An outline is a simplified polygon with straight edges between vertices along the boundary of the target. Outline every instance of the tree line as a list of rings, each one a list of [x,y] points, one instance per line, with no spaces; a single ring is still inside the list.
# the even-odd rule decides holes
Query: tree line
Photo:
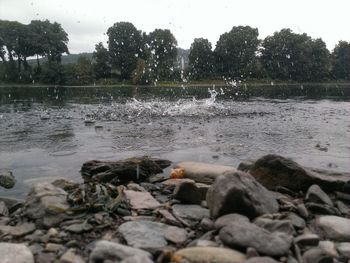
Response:
[[[107,29],[108,42],[106,47],[101,43],[96,44],[92,59],[81,56],[76,63],[62,65],[61,58],[63,54],[69,54],[68,47],[68,35],[61,26],[56,22],[33,20],[30,24],[26,25],[13,21],[0,20],[0,78],[6,82],[21,82],[25,83],[38,82],[53,84],[81,85],[90,84],[97,80],[107,82],[111,80],[124,81],[136,84],[152,84],[159,81],[205,80],[230,79],[238,80],[267,79],[286,81],[309,81],[350,80],[350,42],[340,41],[331,53],[321,38],[315,39],[305,34],[298,34],[289,29],[283,29],[263,39],[259,39],[258,29],[247,26],[236,26],[221,35],[214,49],[208,39],[202,38],[196,38],[191,45],[189,52],[189,61],[187,69],[183,68],[177,56],[177,41],[171,31],[166,29],[156,29],[148,34],[137,29],[131,22],[118,22]],[[36,57],[38,62],[33,65],[28,63],[28,58]],[[45,58],[45,62],[41,64],[39,58]]]

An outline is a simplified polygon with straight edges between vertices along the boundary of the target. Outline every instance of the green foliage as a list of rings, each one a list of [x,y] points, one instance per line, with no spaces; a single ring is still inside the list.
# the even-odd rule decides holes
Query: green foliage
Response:
[[[156,29],[147,36],[147,47],[150,55],[148,59],[148,64],[151,69],[155,80],[164,80],[169,78],[174,70],[174,65],[176,61],[177,55],[177,42],[170,30]]]
[[[135,70],[132,73],[132,83],[135,84],[150,84],[152,79],[150,72],[150,68],[147,66],[146,61],[140,58],[138,58]]]
[[[104,47],[102,43],[101,42],[95,46],[95,50],[93,54],[94,64],[93,63],[94,71],[95,75],[97,79],[103,78],[107,78],[111,76],[111,67],[109,62],[110,58],[108,50]]]
[[[234,27],[228,32],[221,35],[215,49],[216,67],[217,72],[222,76],[228,77],[236,79],[244,78],[249,75],[250,64],[255,62],[256,56],[255,56],[259,42],[258,37],[258,29],[247,26],[237,26],[239,27]]]
[[[65,74],[64,67],[59,62],[55,61],[48,61],[42,65],[42,71],[40,75],[40,80],[42,83],[59,85],[63,85],[65,82]]]
[[[128,22],[119,22],[110,27],[107,32],[108,38],[108,47],[110,55],[112,68],[112,73],[119,76],[121,80],[126,80],[131,78],[131,72],[136,68],[137,59],[143,50],[141,32],[137,30],[133,24]]]
[[[80,57],[79,57],[77,62],[74,66],[74,72],[76,76],[77,82],[75,82],[79,85],[90,84],[94,81],[94,75],[93,66],[90,60],[83,56],[82,56]]]
[[[339,41],[339,42],[334,49],[333,53],[332,54],[332,75],[337,79],[350,80],[350,42],[343,41]]]
[[[295,34],[289,29],[283,29],[279,32],[276,32],[271,36],[266,37],[263,44],[261,60],[268,74],[271,78],[285,80],[309,81],[316,80],[322,80],[328,76],[329,68],[329,53],[324,42],[320,39],[313,39],[306,34]]]
[[[195,80],[211,78],[213,76],[214,66],[214,57],[211,44],[207,39],[200,38],[196,38],[192,44],[190,50],[189,59],[189,63],[191,78]]]

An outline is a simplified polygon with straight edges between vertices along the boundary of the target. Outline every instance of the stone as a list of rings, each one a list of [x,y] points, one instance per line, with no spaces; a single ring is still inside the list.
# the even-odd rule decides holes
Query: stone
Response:
[[[0,201],[0,217],[3,216],[8,216],[9,214],[8,208],[7,207],[5,203],[6,202]]]
[[[77,255],[75,249],[70,249],[64,253],[61,257],[60,259],[60,263],[85,263],[85,261],[81,256]]]
[[[30,233],[34,232],[36,228],[34,223],[24,223],[16,226],[12,226],[6,225],[0,226],[0,233],[3,234],[10,235],[16,237],[20,237]]]
[[[295,238],[294,239],[295,244],[302,247],[309,246],[318,246],[320,239],[318,235],[310,233],[311,234],[304,234],[299,236]]]
[[[69,209],[69,205],[66,200],[67,194],[63,189],[56,187],[49,183],[38,183],[33,186],[28,195],[24,205],[24,211],[27,216],[32,219],[35,219],[46,227],[51,227],[58,224],[66,218],[65,212]]]
[[[320,241],[319,243],[319,247],[329,255],[335,258],[337,258],[339,256],[337,251],[335,243],[331,241],[326,240],[324,241]]]
[[[56,253],[64,249],[64,246],[60,244],[52,243],[47,243],[44,250],[48,252],[51,252]]]
[[[238,214],[226,214],[228,215],[224,215],[216,219],[214,225],[216,229],[220,229],[223,227],[228,225],[233,222],[249,222],[249,220],[246,216]]]
[[[206,194],[210,186],[205,184],[192,182],[186,182],[186,181],[181,183],[176,186],[173,195],[173,197],[178,200],[185,204],[201,204],[202,201],[206,199]]]
[[[294,235],[295,233],[295,231],[291,221],[287,220],[275,220],[267,218],[261,217],[259,217],[254,220],[254,224],[258,225],[260,227],[264,228],[269,231],[272,232],[282,232],[288,235]]]
[[[300,216],[304,218],[305,219],[307,219],[309,217],[309,213],[306,207],[303,203],[297,205],[297,210]]]
[[[146,156],[141,157],[137,157],[116,161],[101,161],[95,160],[89,161],[84,163],[81,169],[81,173],[83,178],[86,182],[95,181],[103,183],[111,183],[117,185],[127,183],[131,181],[136,182],[143,181],[153,175],[155,175],[163,172],[163,169],[171,165],[171,162],[167,160],[151,158]]]
[[[209,231],[214,229],[214,222],[210,219],[205,217],[205,218],[202,219],[200,223],[200,227],[205,231]]]
[[[321,216],[317,218],[316,217],[315,225],[320,234],[327,239],[340,242],[349,242],[350,240],[350,219],[340,217],[336,216]]]
[[[179,262],[183,259],[188,261],[192,263],[219,263],[217,262],[224,263],[236,263],[243,262],[246,258],[244,254],[235,250],[231,249],[216,247],[191,247],[176,251],[173,256],[172,261],[175,262]]]
[[[292,243],[292,237],[283,233],[279,232],[272,233],[267,230],[260,227],[254,224],[247,222],[233,222],[229,225],[222,228],[219,233],[220,240],[227,246],[234,248],[246,248],[251,247],[255,249],[260,253],[270,256],[281,256],[287,254]]]
[[[173,214],[176,218],[179,218],[184,221],[189,225],[193,226],[198,224],[202,219],[206,217],[209,218],[209,210],[198,205],[187,205],[177,204],[172,206]]]
[[[207,240],[197,239],[193,241],[187,246],[190,247],[218,247],[219,245],[213,241]]]
[[[17,199],[13,198],[0,197],[0,201],[4,202],[10,214],[14,212],[18,209],[22,207],[24,202],[24,200]]]
[[[9,189],[13,188],[16,182],[16,180],[11,171],[4,170],[0,170],[0,186],[5,187],[3,188]]]
[[[90,255],[89,260],[90,263],[97,263],[104,262],[104,260],[119,261],[126,259],[130,257],[137,256],[149,258],[151,259],[152,258],[151,254],[145,251],[140,249],[127,246],[112,242],[103,240],[97,242],[96,243]]]
[[[333,206],[334,205],[332,201],[326,193],[317,185],[312,185],[308,190],[305,197],[306,201],[311,202],[325,204],[331,206]]]
[[[173,187],[178,185],[179,184],[186,182],[194,182],[194,180],[183,178],[172,178],[161,182],[162,185],[166,187]]]
[[[142,192],[130,190],[124,190],[125,197],[128,202],[129,202],[132,209],[154,209],[160,206],[160,204],[150,193],[146,192]]]
[[[28,247],[22,244],[16,244],[10,243],[0,242],[0,256],[1,254],[0,261],[2,263],[34,263],[34,258],[32,253]]]
[[[70,225],[66,227],[65,228],[66,231],[73,233],[82,233],[91,231],[93,228],[93,226],[92,225],[85,222],[80,224],[79,223]]]
[[[54,180],[51,184],[66,191],[70,191],[76,189],[79,185],[79,183],[69,180],[62,178]]]
[[[153,262],[149,257],[137,255],[136,255],[129,257],[121,261],[120,263],[153,263]]]
[[[163,221],[168,224],[177,226],[181,226],[181,224],[168,210],[164,209],[160,209],[159,211],[158,209],[159,214],[163,217]]]
[[[304,229],[306,227],[306,223],[305,220],[294,213],[292,212],[291,212],[287,214],[285,218],[287,220],[289,220],[296,229]]]
[[[290,159],[276,155],[266,155],[257,160],[251,168],[250,167],[249,173],[255,177],[261,184],[270,189],[274,189],[278,186],[286,187],[294,191],[299,191],[301,190],[306,191],[311,185],[315,184],[319,185],[322,189],[334,191],[335,190],[341,190],[346,182],[350,180],[350,173],[339,173],[330,171],[315,169],[305,168]]]
[[[327,254],[325,251],[318,247],[317,247],[307,250],[303,255],[303,259],[304,263],[333,263],[333,257]]]
[[[218,177],[215,182],[208,191],[206,200],[212,217],[216,218],[222,215],[233,213],[242,214],[250,218],[254,218],[260,215],[268,213],[274,213],[278,212],[279,206],[273,194],[255,180],[251,175],[241,172],[236,172],[232,173],[227,173]]]
[[[350,208],[347,206],[341,201],[337,200],[336,202],[336,206],[341,214],[345,216],[346,216],[350,215]]]
[[[181,163],[176,164],[175,169],[180,168],[184,169],[184,177],[187,178],[194,180],[196,182],[207,184],[211,184],[215,181],[217,177],[227,172],[229,172],[233,173],[237,171],[236,168],[229,166],[218,165],[198,162],[181,162]]]
[[[320,204],[311,202],[306,203],[307,210],[309,211],[313,214],[324,215],[339,215],[340,213],[335,207],[324,204]]]
[[[341,257],[346,257],[344,258],[350,259],[350,242],[341,242],[343,243],[338,243],[336,246],[337,250],[339,253]]]
[[[123,237],[126,241],[128,245],[139,248],[148,249],[162,248],[168,245],[167,240],[171,241],[180,242],[186,240],[187,232],[183,229],[178,227],[172,226],[167,225],[162,223],[147,221],[130,221],[123,224],[119,226],[118,231]]]
[[[274,258],[266,257],[254,257],[252,258],[251,258],[242,262],[243,263],[280,263],[280,262],[273,259]]]

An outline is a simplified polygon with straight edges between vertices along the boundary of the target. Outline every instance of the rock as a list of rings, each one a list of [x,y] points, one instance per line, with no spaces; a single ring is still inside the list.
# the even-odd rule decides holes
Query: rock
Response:
[[[338,209],[341,214],[346,216],[350,215],[350,208],[343,203],[343,202],[338,200],[337,202],[336,200],[336,205]]]
[[[340,215],[340,213],[335,207],[324,204],[320,204],[311,202],[306,203],[307,210],[309,211],[313,214],[326,215]]]
[[[76,189],[79,185],[79,184],[73,181],[62,178],[61,179],[57,179],[52,182],[51,184],[66,191],[70,191]]]
[[[291,212],[287,214],[285,218],[287,220],[289,220],[296,229],[304,229],[306,227],[306,223],[305,220],[300,217],[294,213]]]
[[[177,185],[175,189],[173,194],[174,198],[180,201],[185,204],[201,204],[202,201],[206,199],[206,194],[210,186],[205,184],[192,182],[186,182],[186,181]]]
[[[205,231],[210,231],[214,229],[214,222],[210,219],[205,217],[205,218],[202,219],[200,223],[200,227]]]
[[[206,217],[209,218],[209,210],[198,205],[187,205],[177,204],[172,206],[173,213],[175,217],[180,219],[185,222],[189,225],[193,226],[199,223],[202,219]]]
[[[168,210],[164,209],[162,209],[158,210],[159,214],[162,215],[163,219],[164,222],[168,224],[177,226],[181,226],[181,224]]]
[[[152,257],[151,254],[143,250],[119,244],[113,242],[107,241],[101,240],[103,241],[98,241],[92,251],[89,259],[90,263],[97,263],[104,262],[104,260],[119,261],[135,256],[150,258]]]
[[[0,197],[0,201],[4,202],[10,214],[14,212],[18,209],[22,207],[24,202],[24,200],[16,199],[12,198]]]
[[[128,202],[129,202],[132,209],[154,209],[160,206],[160,203],[155,199],[153,197],[150,193],[146,192],[142,192],[130,190],[124,190],[125,197]]]
[[[220,229],[223,227],[228,225],[233,222],[249,222],[249,219],[245,216],[238,214],[226,214],[228,215],[224,215],[216,219],[214,225],[216,229]]]
[[[146,179],[153,175],[157,174],[162,173],[164,168],[170,166],[171,162],[167,160],[150,158],[150,157],[145,156],[143,157],[136,158],[131,158],[123,160],[117,161],[99,161],[95,160],[89,161],[83,164],[81,171],[81,173],[85,181],[89,182],[94,181],[105,183],[110,182],[108,183],[117,184],[115,185],[127,183],[131,181],[138,182]]]
[[[36,261],[34,262],[38,263],[42,263],[55,262],[56,258],[56,254],[51,252],[49,253],[39,253],[36,257]]]
[[[5,203],[6,202],[0,201],[0,217],[3,216],[8,216],[9,214],[9,212]]]
[[[333,240],[334,241],[345,242],[349,242],[350,240],[350,219],[334,216],[321,216],[317,218],[316,217],[315,225],[322,236],[323,236],[327,239]]]
[[[335,190],[341,190],[346,182],[350,180],[350,173],[338,173],[329,171],[306,168],[301,167],[300,165],[290,159],[276,155],[266,155],[256,161],[249,171],[261,184],[270,189],[274,189],[278,186],[283,186],[295,191],[306,190],[312,185],[315,184],[319,185],[322,189],[334,191]]]
[[[174,167],[176,168],[180,168],[184,169],[185,174],[184,175],[185,178],[188,178],[193,180],[196,182],[207,184],[211,184],[215,181],[217,177],[227,172],[229,172],[233,173],[237,171],[234,167],[228,166],[210,164],[198,162],[181,162]]]
[[[3,188],[9,189],[13,188],[16,182],[16,180],[11,171],[4,170],[0,170],[0,186],[5,187]]]
[[[336,247],[338,252],[339,252],[340,256],[345,258],[350,259],[350,242],[341,242],[343,243],[338,243]]]
[[[245,172],[249,172],[250,168],[254,165],[254,161],[252,160],[248,160],[243,162],[242,162],[238,165],[237,170],[239,170]]]
[[[60,244],[52,243],[47,243],[44,250],[48,252],[51,252],[56,253],[64,249],[64,246]]]
[[[233,222],[220,230],[219,235],[221,241],[226,245],[233,248],[246,248],[251,247],[255,249],[260,253],[270,256],[281,256],[287,254],[292,243],[292,237],[287,235],[283,233],[278,232],[272,233],[251,223],[241,221],[243,222]]]
[[[136,256],[129,257],[121,261],[120,263],[153,263],[153,262],[150,258],[145,256],[135,255]]]
[[[329,255],[335,258],[339,257],[339,255],[337,251],[335,243],[331,241],[327,241],[328,240],[324,241],[320,241],[319,243],[319,247]]]
[[[217,247],[192,247],[179,250],[173,255],[172,261],[176,262],[180,262],[180,260],[184,259],[192,263],[219,263],[217,262],[224,263],[237,263],[242,262],[246,259],[245,255],[239,252],[232,249],[221,248]]]
[[[130,183],[127,185],[127,189],[129,190],[143,192],[147,192],[145,188],[144,188],[138,184],[134,183]]]
[[[34,185],[32,189],[31,189],[25,202],[24,209],[25,213],[28,217],[32,219],[36,219],[39,224],[43,224],[44,226],[49,227],[53,226],[63,221],[66,217],[65,213],[69,208],[66,198],[67,198],[67,193],[63,189],[56,187],[49,183],[39,183]]]
[[[308,190],[305,197],[306,201],[311,202],[329,205],[329,206],[333,206],[333,202],[332,201],[326,193],[317,185],[312,185]]]
[[[273,195],[264,187],[257,182],[251,175],[241,172],[236,172],[232,173],[227,173],[217,178],[215,182],[208,191],[207,196],[207,202],[211,215],[215,218],[219,217],[219,216],[231,213],[238,213],[253,218],[266,213],[274,213],[278,212],[279,207],[277,202]]]
[[[66,231],[73,233],[82,233],[91,231],[93,228],[93,226],[92,225],[85,222],[83,223],[79,223],[70,225],[66,227],[65,228]]]
[[[269,231],[272,232],[282,232],[288,235],[294,235],[295,233],[295,231],[291,221],[287,220],[273,220],[268,218],[260,217],[259,217],[254,220],[254,224],[255,224],[260,227],[264,228]]]
[[[185,241],[186,239],[187,233],[184,229],[156,222],[146,221],[130,221],[123,224],[119,226],[118,230],[122,235],[127,242],[127,244],[133,247],[148,249],[152,249],[165,247],[168,243],[167,240],[178,242]]]
[[[178,179],[180,178],[172,178],[161,182],[162,185],[166,187],[170,187],[175,186],[184,182],[194,182],[194,180],[184,178]]]
[[[10,226],[6,225],[0,226],[0,233],[3,234],[10,235],[15,237],[19,237],[23,236],[32,232],[36,229],[35,224],[31,223],[26,223],[15,226]]]
[[[0,256],[1,254],[0,261],[2,263],[34,263],[34,258],[32,253],[29,248],[22,244],[17,244],[0,242]]]
[[[188,247],[217,247],[220,246],[216,243],[212,241],[208,240],[197,239],[195,240],[188,245]]]
[[[273,259],[269,257],[254,257],[252,258],[251,258],[247,260],[242,262],[243,263],[280,263],[280,262]]]
[[[85,260],[80,256],[76,254],[75,249],[70,249],[64,253],[61,257],[60,259],[60,263],[85,263]]]
[[[319,247],[315,247],[317,248],[312,248],[306,251],[303,255],[303,257],[304,263],[333,263],[333,257],[329,255]]]
[[[318,246],[320,239],[318,235],[310,233],[311,234],[304,234],[299,236],[295,238],[294,239],[295,244],[302,247],[309,246]]]
[[[307,219],[309,217],[309,213],[307,209],[303,203],[297,205],[297,210],[300,216],[304,218],[305,219]]]

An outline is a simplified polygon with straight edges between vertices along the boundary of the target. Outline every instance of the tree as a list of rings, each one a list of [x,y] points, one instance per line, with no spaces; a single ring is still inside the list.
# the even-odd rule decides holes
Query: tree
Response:
[[[285,80],[294,80],[303,81],[320,80],[325,78],[328,76],[329,68],[329,53],[324,42],[320,39],[313,39],[306,34],[295,34],[289,29],[283,29],[279,32],[276,32],[271,36],[266,37],[263,43],[261,60],[268,74],[271,78]]]
[[[60,62],[54,61],[48,61],[44,63],[42,67],[42,71],[40,75],[40,81],[44,83],[50,84],[61,85],[65,83],[65,75],[64,68]]]
[[[205,79],[211,77],[213,73],[214,59],[211,43],[207,39],[201,38],[196,38],[191,45],[189,56],[189,63],[191,78],[196,79]]]
[[[339,42],[335,47],[331,56],[332,56],[332,73],[333,77],[337,79],[350,80],[350,42],[343,41],[339,41]]]
[[[108,37],[108,47],[111,59],[112,71],[116,73],[123,80],[127,80],[131,78],[131,72],[135,69],[136,65],[137,59],[143,50],[142,43],[141,32],[137,30],[133,24],[128,22],[118,22],[108,29],[107,33]]]
[[[216,45],[215,51],[214,53],[216,61],[216,68],[217,72],[223,76],[227,77],[240,78],[245,77],[249,75],[249,69],[251,68],[251,64],[254,63],[259,42],[258,37],[259,33],[257,28],[252,28],[248,26],[237,26],[239,27],[234,27],[228,32],[221,35]]]
[[[166,29],[165,30],[161,29],[156,29],[147,36],[147,46],[149,51],[150,57],[148,60],[149,65],[151,69],[155,79],[159,80],[160,79],[167,79],[171,76],[174,69],[174,65],[177,57],[177,42],[170,30]]]
[[[90,60],[84,56],[79,56],[76,64],[74,65],[75,73],[77,80],[77,84],[82,85],[86,84],[90,84],[93,82],[94,78],[93,66]]]
[[[111,73],[111,67],[109,62],[110,60],[109,53],[107,49],[103,46],[102,42],[101,42],[95,46],[95,50],[93,53],[94,65],[93,63],[94,73],[97,79],[110,77]]]

